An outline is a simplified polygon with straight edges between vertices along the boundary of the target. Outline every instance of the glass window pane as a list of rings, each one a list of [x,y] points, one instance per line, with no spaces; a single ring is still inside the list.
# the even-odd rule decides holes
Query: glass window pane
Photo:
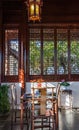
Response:
[[[5,30],[5,75],[18,75],[18,63],[19,49],[18,34],[18,30]]]
[[[41,56],[41,48],[40,35],[40,29],[30,29],[30,75],[40,75],[41,73],[41,60],[40,62]]]
[[[74,29],[70,30],[70,39],[71,45],[70,43],[71,55],[71,62],[70,60],[71,66],[71,74],[79,74],[79,30],[72,30]]]
[[[52,29],[44,29],[43,32],[43,74],[46,75],[54,74],[55,73],[54,66],[54,30]]]
[[[58,29],[57,32],[57,74],[68,74],[68,49],[67,36],[67,30],[63,29]]]

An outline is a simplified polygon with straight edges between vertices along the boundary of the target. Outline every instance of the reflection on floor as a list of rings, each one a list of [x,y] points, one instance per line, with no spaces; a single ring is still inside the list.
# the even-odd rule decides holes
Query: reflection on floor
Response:
[[[79,130],[79,111],[77,110],[63,110],[59,111],[59,130]],[[0,130],[11,130],[10,122],[10,118],[8,117],[6,122],[6,119],[0,118]],[[16,124],[18,125],[14,125],[13,130],[20,130],[20,124]],[[23,130],[27,130],[27,129],[26,125],[25,125]]]
[[[63,111],[59,112],[59,130],[79,130],[79,111],[77,110],[61,110]]]

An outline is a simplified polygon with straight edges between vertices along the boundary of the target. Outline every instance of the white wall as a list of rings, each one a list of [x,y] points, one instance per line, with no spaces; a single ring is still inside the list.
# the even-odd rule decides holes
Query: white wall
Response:
[[[79,107],[79,82],[71,82],[70,88],[72,91],[72,107]]]
[[[72,91],[72,107],[79,107],[79,82],[70,82],[70,88]],[[16,87],[17,87],[17,94],[18,100],[18,104],[20,104],[20,98],[21,92],[21,88],[19,83],[15,83]],[[37,85],[35,82],[35,84],[27,82],[26,85],[26,92],[30,93],[31,92],[31,88],[33,85]],[[52,82],[48,83],[49,82],[41,84],[44,86],[48,85],[46,86],[53,86],[51,87],[56,86],[57,86],[57,82]],[[6,84],[10,84],[8,85],[13,84],[15,84],[13,83],[4,83]]]

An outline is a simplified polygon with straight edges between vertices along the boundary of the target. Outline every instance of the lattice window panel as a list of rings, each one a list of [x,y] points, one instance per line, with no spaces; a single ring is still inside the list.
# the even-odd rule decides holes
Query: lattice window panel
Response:
[[[66,32],[69,32],[65,29],[57,29],[57,73],[60,74],[68,74],[68,33]]]
[[[57,29],[57,40],[59,41],[63,40],[64,41],[68,39],[68,36],[67,29]]]
[[[55,73],[54,66],[54,29],[43,29],[43,74],[46,75],[54,74]]]
[[[40,40],[40,29],[38,29],[32,28],[34,29],[30,29],[30,40]]]
[[[5,30],[5,75],[18,75],[18,69],[19,55],[19,47],[18,34],[18,30]]]
[[[44,42],[46,40],[50,41],[48,40],[54,40],[54,29],[43,29],[43,38]]]
[[[72,41],[76,40],[74,41],[79,41],[79,29],[71,29],[70,32],[70,40],[74,40]]]
[[[40,75],[41,73],[41,36],[40,29],[32,28],[34,29],[30,29],[30,75]]]
[[[71,56],[70,54],[71,58],[70,62],[71,70],[71,74],[79,74],[79,29],[74,29],[70,30],[70,46],[71,52],[70,50],[71,54]]]

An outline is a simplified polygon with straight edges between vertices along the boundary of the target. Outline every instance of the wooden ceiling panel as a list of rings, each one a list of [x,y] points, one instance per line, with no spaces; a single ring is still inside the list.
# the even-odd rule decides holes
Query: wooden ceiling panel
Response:
[[[67,1],[68,0],[43,0],[42,13],[42,22],[52,22],[59,21],[57,22],[63,21],[61,22],[65,21],[68,22],[66,21],[72,22],[70,21],[75,22],[79,22],[79,0],[74,0],[76,1],[71,0]],[[23,12],[25,12],[27,16],[27,7],[24,2],[25,1],[27,0],[2,0],[2,6],[3,12],[5,19],[4,17],[5,21],[7,16],[8,19],[8,15],[10,17],[11,15],[11,20],[13,15],[13,17],[16,16],[18,17],[16,18],[17,20],[19,16],[23,15]],[[25,17],[27,17],[26,15]]]

